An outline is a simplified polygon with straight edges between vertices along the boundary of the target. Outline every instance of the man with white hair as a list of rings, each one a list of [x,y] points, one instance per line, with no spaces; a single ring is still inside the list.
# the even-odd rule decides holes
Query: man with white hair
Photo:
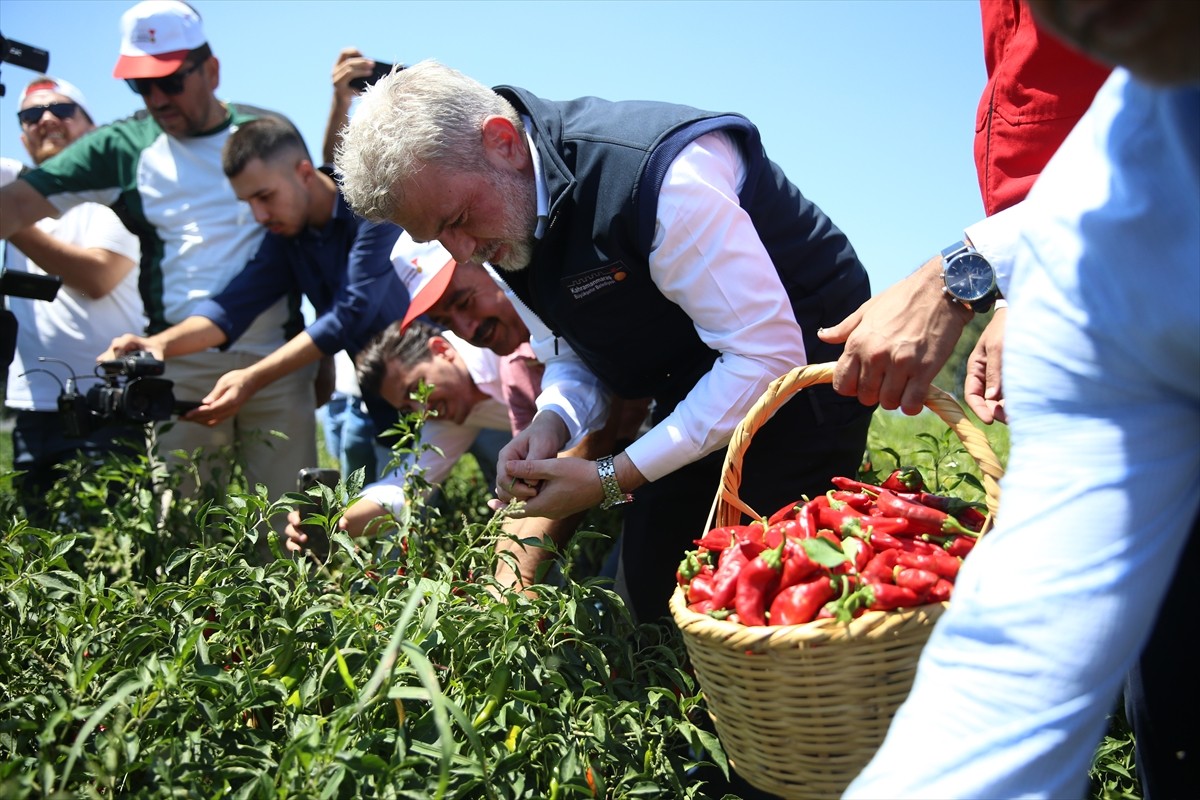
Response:
[[[648,622],[666,614],[677,560],[702,528],[719,483],[725,443],[768,384],[798,364],[836,359],[842,347],[821,342],[816,330],[841,319],[870,296],[868,277],[848,240],[816,204],[802,195],[764,151],[759,131],[746,117],[657,102],[611,102],[593,97],[551,102],[514,86],[488,87],[436,62],[422,62],[381,79],[363,97],[336,157],[346,198],[358,213],[399,223],[418,241],[438,239],[459,262],[489,262],[518,297],[575,354],[549,357],[535,421],[500,454],[497,500],[524,501],[528,515],[560,518],[596,505],[626,505],[622,565],[637,617]],[[746,458],[741,498],[758,513],[768,513],[801,495],[823,493],[834,475],[853,473],[860,463],[872,410],[820,386],[782,408],[763,428]],[[654,426],[623,451],[593,460],[557,457],[565,443],[605,420],[605,392],[629,399],[654,398]]]
[[[59,465],[76,455],[97,462],[107,453],[144,450],[144,431],[140,425],[110,421],[78,438],[67,436],[56,400],[67,375],[92,376],[94,368],[94,343],[133,327],[140,329],[146,322],[137,286],[138,242],[109,208],[92,202],[72,208],[56,220],[48,218],[10,237],[3,255],[6,272],[59,276],[63,282],[53,301],[10,296],[7,303],[18,324],[14,359],[9,369],[5,404],[16,411],[13,433],[13,457],[18,497],[43,497],[59,478]],[[95,129],[84,95],[75,85],[58,78],[43,75],[30,82],[20,96],[18,116],[22,142],[35,165],[40,165]],[[0,167],[0,185],[16,179],[23,166],[7,159]],[[62,363],[40,364],[42,356]],[[86,392],[90,385],[84,380],[79,389]]]

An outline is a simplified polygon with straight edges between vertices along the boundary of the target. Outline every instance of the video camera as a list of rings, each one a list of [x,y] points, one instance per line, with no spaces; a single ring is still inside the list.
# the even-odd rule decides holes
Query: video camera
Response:
[[[0,62],[6,62],[39,73],[45,73],[48,69],[50,57],[48,51],[6,38],[0,33]],[[0,83],[0,96],[4,95],[5,91],[2,83]]]
[[[74,374],[63,384],[58,400],[58,407],[63,420],[64,432],[69,438],[82,438],[97,429],[116,422],[146,423],[166,420],[197,407],[200,403],[176,400],[173,393],[173,382],[161,377],[165,369],[165,363],[144,351],[135,351],[97,364],[96,377],[101,381],[83,393],[78,386],[78,378]],[[43,357],[38,360],[45,362],[57,360]]]

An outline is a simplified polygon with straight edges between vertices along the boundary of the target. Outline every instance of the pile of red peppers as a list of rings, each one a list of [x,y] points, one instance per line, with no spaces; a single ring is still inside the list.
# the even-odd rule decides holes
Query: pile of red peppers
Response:
[[[891,610],[947,601],[964,556],[972,549],[987,519],[980,506],[957,498],[927,493],[920,472],[910,467],[895,470],[880,486],[835,476],[834,489],[812,500],[804,498],[750,524],[715,528],[707,532],[681,562],[676,576],[692,611],[747,625],[793,625],[825,618],[849,620],[869,610]]]

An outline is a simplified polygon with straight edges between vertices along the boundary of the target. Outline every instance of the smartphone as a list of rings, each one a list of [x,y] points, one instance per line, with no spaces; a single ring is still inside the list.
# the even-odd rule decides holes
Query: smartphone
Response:
[[[390,74],[396,65],[389,63],[379,61],[375,61],[371,75],[367,77],[354,78],[349,83],[350,87],[359,92],[365,91],[368,86],[373,84],[382,78]],[[399,64],[398,69],[403,70],[404,66]]]
[[[319,563],[324,563],[328,558],[330,547],[328,533],[324,527],[316,524],[300,524],[299,528],[307,537],[305,553]],[[297,478],[297,491],[303,494],[316,485],[336,487],[340,479],[340,472],[336,469],[311,467],[300,469]],[[311,500],[298,505],[297,509],[302,520],[311,514],[321,512],[320,506]]]

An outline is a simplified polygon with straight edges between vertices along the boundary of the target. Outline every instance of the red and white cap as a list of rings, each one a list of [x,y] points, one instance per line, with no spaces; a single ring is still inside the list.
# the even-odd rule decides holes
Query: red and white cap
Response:
[[[199,15],[187,4],[178,0],[144,0],[126,11],[121,20],[122,39],[119,59],[112,74],[116,79],[165,77],[177,71],[183,64],[189,52],[207,43]]]
[[[24,89],[19,99],[19,105],[23,106],[29,96],[42,91],[50,92],[66,97],[78,105],[90,119],[86,100],[82,92],[74,85],[64,80],[48,76],[43,76],[33,81]]]
[[[416,243],[405,231],[397,241],[392,252],[393,267],[409,292],[410,304],[401,324],[401,330],[405,329],[418,317],[426,313],[443,295],[452,277],[457,263],[446,249],[437,240],[424,243]]]

